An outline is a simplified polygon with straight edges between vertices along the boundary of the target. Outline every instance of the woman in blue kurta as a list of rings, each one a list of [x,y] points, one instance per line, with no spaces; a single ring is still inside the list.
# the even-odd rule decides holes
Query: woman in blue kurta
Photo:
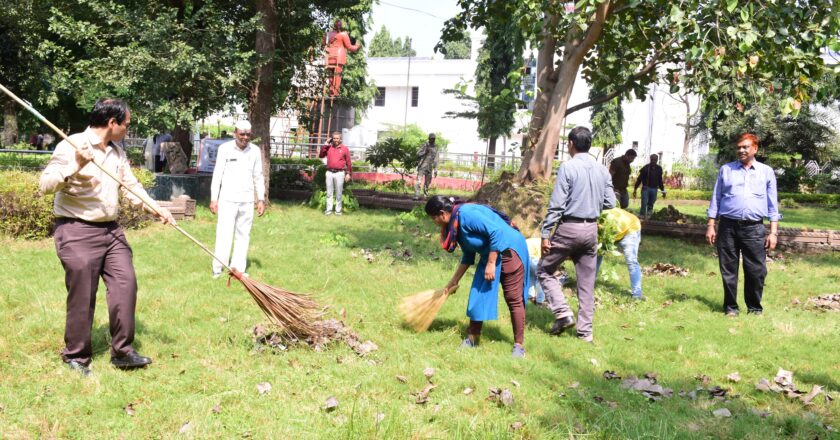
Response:
[[[434,196],[426,204],[425,211],[441,229],[441,244],[446,251],[453,252],[459,245],[463,251],[463,256],[452,278],[447,284],[446,289],[456,286],[469,267],[474,264],[476,255],[480,256],[470,291],[466,315],[470,318],[467,339],[463,340],[462,347],[477,347],[483,321],[498,319],[498,288],[502,285],[505,300],[511,313],[514,337],[513,357],[524,357],[525,293],[528,289],[529,260],[526,241],[523,235],[512,226],[507,216],[486,205],[470,203],[456,203],[453,198]]]

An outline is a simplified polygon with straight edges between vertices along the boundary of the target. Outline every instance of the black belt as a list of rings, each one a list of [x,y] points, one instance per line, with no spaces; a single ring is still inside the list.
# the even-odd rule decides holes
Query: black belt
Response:
[[[732,219],[724,217],[721,217],[721,221],[724,221],[736,224],[740,226],[748,226],[760,224],[763,224],[763,220],[740,220]]]
[[[54,222],[58,225],[70,223],[81,223],[97,227],[109,227],[117,225],[117,221],[112,221],[96,222],[84,220],[76,218],[64,217],[57,217]]]
[[[327,168],[327,171],[332,172],[343,172],[346,170],[342,169],[335,169]]]
[[[593,223],[597,222],[597,218],[581,218],[570,216],[565,216],[561,218],[561,223]]]

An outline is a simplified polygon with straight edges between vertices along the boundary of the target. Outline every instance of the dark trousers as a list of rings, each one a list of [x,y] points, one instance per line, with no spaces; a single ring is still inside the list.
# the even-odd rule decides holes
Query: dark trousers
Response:
[[[724,293],[724,312],[738,311],[737,296],[739,269],[739,259],[743,257],[744,280],[744,297],[748,311],[762,311],[761,301],[766,274],[765,226],[761,223],[746,225],[721,217],[718,228],[716,242]]]
[[[165,168],[166,163],[166,159],[163,157],[158,156],[154,156],[154,172],[163,172]]]
[[[92,358],[91,329],[93,322],[99,278],[102,277],[107,289],[112,356],[121,357],[131,352],[135,331],[135,314],[137,283],[132,261],[132,251],[120,227],[114,222],[92,223],[71,219],[58,219],[54,237],[58,256],[65,270],[65,282],[68,293],[65,333],[65,347],[60,354],[65,362],[76,361],[87,366]]]
[[[619,203],[619,207],[622,209],[626,209],[629,205],[629,194],[626,189],[622,190],[615,190],[616,199]]]
[[[500,282],[502,286],[505,300],[508,306],[511,316],[514,338],[514,342],[518,344],[523,344],[524,340],[525,314],[525,308],[523,291],[525,272],[523,263],[516,252],[510,249],[502,253],[502,266]],[[471,321],[468,329],[468,333],[477,337],[481,331],[483,321]]]

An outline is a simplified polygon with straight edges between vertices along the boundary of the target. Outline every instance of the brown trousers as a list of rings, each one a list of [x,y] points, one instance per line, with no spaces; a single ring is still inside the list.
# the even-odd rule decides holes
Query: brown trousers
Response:
[[[523,298],[523,291],[525,272],[523,263],[516,252],[510,249],[502,253],[502,266],[500,284],[502,285],[504,298],[510,311],[514,337],[514,343],[523,344],[524,340],[525,314],[525,306]],[[481,332],[483,321],[471,321],[468,330],[468,334],[473,335],[477,338]]]
[[[65,347],[60,354],[65,362],[75,361],[88,366],[92,358],[91,329],[93,322],[99,280],[101,276],[107,289],[112,356],[121,357],[132,351],[135,329],[135,314],[137,283],[132,261],[132,251],[121,228],[114,222],[95,223],[72,219],[58,219],[54,237],[58,256],[65,270],[65,283],[68,292],[65,333]]]

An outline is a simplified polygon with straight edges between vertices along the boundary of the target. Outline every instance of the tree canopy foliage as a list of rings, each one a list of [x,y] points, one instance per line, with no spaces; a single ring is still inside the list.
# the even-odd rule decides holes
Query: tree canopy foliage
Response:
[[[188,127],[197,119],[241,104],[247,110],[252,101],[257,67],[268,62],[274,64],[272,110],[295,109],[307,98],[322,92],[322,73],[311,67],[320,59],[325,35],[335,17],[340,17],[353,38],[362,39],[368,27],[364,15],[370,12],[371,1],[332,0],[268,2],[275,11],[274,39],[277,43],[270,60],[255,51],[255,35],[263,27],[255,3],[226,0],[124,1],[102,0],[23,0],[10,4],[0,15],[0,39],[10,39],[22,47],[15,51],[21,61],[12,62],[4,53],[3,78],[43,107],[55,107],[67,96],[84,113],[99,96],[114,96],[126,99],[134,110],[132,120],[137,130]],[[366,63],[363,55],[350,54],[343,81],[343,97],[360,107],[366,107],[373,95],[373,89],[365,82]],[[29,90],[21,89],[28,84],[36,84]],[[3,44],[5,50],[13,46]]]
[[[387,28],[383,25],[374,35],[371,41],[368,53],[368,57],[401,57],[416,56],[416,52],[411,46],[411,38],[406,36],[404,42],[400,36],[392,39],[391,35]]]
[[[470,59],[471,55],[472,45],[471,34],[466,30],[461,34],[460,38],[451,41],[447,41],[439,48],[440,52],[444,54],[444,59]]]
[[[592,145],[596,147],[610,147],[621,143],[624,118],[621,102],[621,97],[616,97],[606,102],[597,104],[592,107],[591,117],[592,131],[593,134]],[[589,99],[595,99],[604,94],[594,89],[590,89]]]
[[[784,114],[796,114],[811,97],[823,93],[814,79],[821,77],[829,68],[820,56],[823,48],[840,49],[840,13],[835,2],[816,0],[758,2],[745,0],[688,0],[680,2],[661,0],[580,0],[574,3],[533,0],[516,0],[501,2],[490,0],[459,0],[461,11],[445,25],[444,40],[470,27],[486,26],[492,20],[507,16],[538,49],[538,90],[529,132],[533,147],[526,156],[517,179],[523,183],[549,178],[565,115],[627,93],[643,100],[652,82],[668,82],[675,90],[680,88],[703,97],[702,107],[730,114],[746,102],[765,102],[771,95]],[[578,72],[596,90],[606,90],[609,85],[614,92],[573,106],[569,101]]]

